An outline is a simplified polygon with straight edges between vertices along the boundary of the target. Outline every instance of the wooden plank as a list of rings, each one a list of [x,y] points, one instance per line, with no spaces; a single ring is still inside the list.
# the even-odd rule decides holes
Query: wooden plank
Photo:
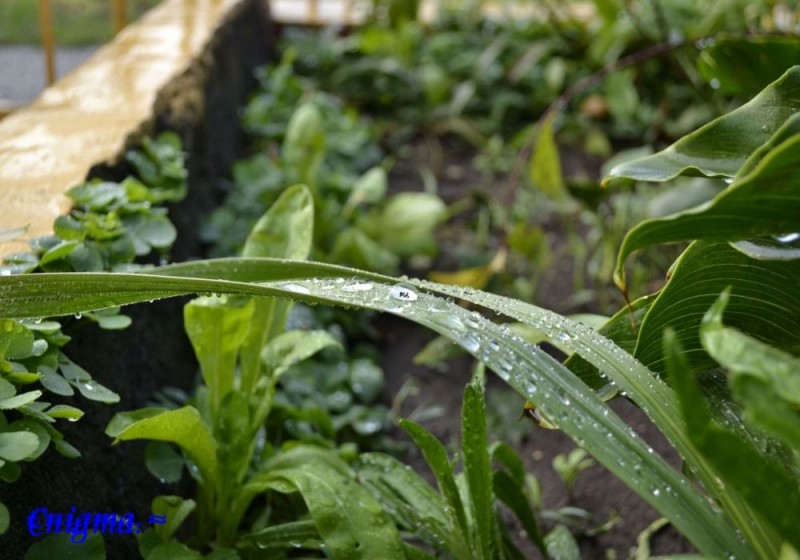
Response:
[[[85,180],[91,168],[98,164],[113,163],[123,155],[127,141],[150,128],[158,93],[201,59],[215,31],[244,0],[166,0],[135,23],[127,27],[111,42],[96,52],[86,63],[46,90],[36,101],[0,120],[0,229],[28,228],[25,238],[0,244],[0,257],[26,248],[28,239],[51,233],[54,220],[68,211],[71,205],[64,192]]]

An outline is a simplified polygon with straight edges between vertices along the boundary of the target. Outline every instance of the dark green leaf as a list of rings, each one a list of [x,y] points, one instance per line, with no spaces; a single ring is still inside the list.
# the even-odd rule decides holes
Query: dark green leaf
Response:
[[[800,60],[800,42],[793,36],[763,36],[723,37],[716,38],[713,44],[703,49],[699,61],[700,72],[707,81],[712,82],[722,91],[732,94],[754,94],[767,86]]]
[[[79,533],[75,534],[59,533],[51,534],[46,536],[31,546],[25,554],[24,560],[44,560],[80,558],[82,560],[106,560],[106,551],[103,536],[87,528],[87,534]]]
[[[281,492],[290,490],[300,492],[307,505],[319,533],[325,543],[327,553],[337,559],[352,560],[361,559],[370,560],[375,558],[400,559],[404,557],[399,533],[379,503],[362,487],[355,482],[352,471],[333,452],[309,446],[298,446],[283,453],[265,467],[265,471],[251,480],[246,486],[246,491],[252,494],[271,489]]]
[[[670,279],[653,303],[641,325],[635,355],[644,364],[656,371],[663,372],[662,332],[668,326],[674,329],[689,364],[696,370],[717,365],[702,348],[699,333],[702,318],[724,288],[731,287],[731,295],[728,307],[728,325],[738,329],[787,352],[800,352],[800,300],[794,288],[800,281],[800,261],[754,261],[724,243],[695,242],[685,251],[674,266]]]
[[[158,441],[152,441],[147,444],[145,455],[145,465],[149,472],[163,483],[175,483],[179,481],[181,477],[184,465],[184,461],[180,454],[177,453],[170,444]]]
[[[271,373],[274,379],[278,379],[284,372],[294,365],[310,357],[325,348],[341,348],[340,343],[330,334],[326,331],[309,331],[293,330],[282,334],[269,341],[261,353],[261,358],[266,370]]]
[[[667,181],[681,174],[734,177],[751,154],[769,139],[776,130],[800,108],[800,67],[794,67],[745,105],[715,120],[680,140],[665,150],[653,155],[620,165],[612,169],[606,181],[619,177],[624,177],[646,181]]]
[[[742,439],[712,422],[710,413],[675,334],[670,328],[664,332],[665,357],[669,374],[680,397],[681,411],[687,426],[687,431],[693,442],[716,468],[725,486],[735,488],[755,511],[778,531],[782,539],[787,540],[796,548],[800,548],[800,533],[796,531],[800,509],[800,489],[795,479],[783,468],[767,459],[754,447]]]

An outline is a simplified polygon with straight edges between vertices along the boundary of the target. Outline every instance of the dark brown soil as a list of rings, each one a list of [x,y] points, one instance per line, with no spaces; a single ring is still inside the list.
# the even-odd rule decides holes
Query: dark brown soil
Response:
[[[579,536],[582,559],[628,558],[639,533],[661,516],[604,468],[596,465],[582,472],[570,497],[552,466],[553,457],[574,450],[575,445],[563,432],[544,429],[523,420],[522,426],[514,420],[503,425],[490,426],[490,438],[511,441],[528,468],[539,480],[545,510],[556,510],[565,506],[580,508],[592,515],[592,521],[586,525],[587,530],[599,526],[616,515],[620,521],[610,529],[595,536]],[[412,359],[435,335],[401,318],[382,316],[377,326],[383,337],[380,351],[382,364],[388,379],[387,395],[394,399],[404,384],[411,383],[418,389],[400,404],[400,415],[410,416],[432,407],[441,407],[440,414],[422,423],[455,451],[460,435],[460,414],[463,389],[473,370],[474,362],[467,358],[455,359],[444,372],[414,365]],[[448,203],[463,197],[473,188],[488,193],[505,188],[505,183],[481,187],[481,176],[471,163],[474,151],[457,146],[442,151],[439,161],[424,160],[431,153],[427,142],[420,142],[411,150],[410,159],[399,161],[392,173],[390,184],[396,190],[422,190],[422,181],[418,171],[421,160],[438,172],[439,193]],[[612,403],[611,407],[658,452],[676,467],[680,466],[679,458],[654,425],[632,403],[620,398]],[[491,376],[487,388],[490,417],[517,417],[522,413],[523,400],[495,376]],[[570,282],[558,281],[571,271],[571,262],[558,262],[560,269],[538,292],[536,304],[562,312],[577,311],[563,308],[569,295]],[[693,551],[691,546],[673,527],[666,527],[651,540],[652,554],[684,553]],[[598,176],[598,163],[579,154],[566,153],[564,158],[565,168],[572,175]],[[433,477],[419,453],[412,452],[407,459],[416,470],[433,481]],[[525,543],[523,550],[528,558],[540,558],[533,544]],[[437,260],[437,265],[450,261],[446,253]],[[448,248],[444,243],[441,248],[446,252]]]

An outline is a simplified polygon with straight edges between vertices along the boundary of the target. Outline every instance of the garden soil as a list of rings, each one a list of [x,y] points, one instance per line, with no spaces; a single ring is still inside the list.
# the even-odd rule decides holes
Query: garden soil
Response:
[[[592,517],[581,526],[590,531],[616,519],[611,528],[592,536],[576,531],[583,559],[628,559],[636,545],[638,535],[661,516],[656,511],[602,466],[595,465],[580,473],[572,492],[568,492],[551,464],[556,455],[568,453],[577,447],[563,432],[542,428],[521,416],[524,400],[490,372],[487,393],[490,439],[502,439],[512,444],[540,484],[544,510],[556,510],[566,507],[581,508]],[[381,363],[387,377],[387,399],[395,399],[404,385],[414,387],[398,406],[402,416],[431,412],[433,417],[421,422],[454,451],[459,448],[462,390],[474,371],[475,363],[471,358],[461,357],[449,362],[444,369],[437,370],[412,364],[413,357],[436,335],[400,317],[382,315],[376,324],[382,338],[380,347]],[[474,151],[455,145],[437,152],[437,162],[430,166],[437,175],[439,194],[449,203],[466,194],[467,190],[480,183],[480,174],[472,164]],[[680,469],[679,457],[657,429],[635,405],[623,398],[617,398],[610,405],[637,433],[672,465]],[[571,288],[571,262],[558,262],[554,268],[556,272],[539,288],[536,304],[560,312],[597,311],[590,306],[579,310],[562,308]],[[418,142],[407,158],[399,160],[390,177],[392,191],[421,190],[420,161],[430,163],[429,142]],[[658,555],[694,552],[692,546],[670,525],[655,533],[650,542],[651,554]],[[596,177],[599,173],[599,162],[577,153],[562,153],[566,175]],[[433,476],[420,453],[411,445],[406,461],[435,485]],[[510,526],[527,558],[540,558],[538,550],[522,536],[520,527],[510,518]],[[488,187],[487,197],[506,188],[506,182]],[[438,258],[437,266],[451,260],[446,253]],[[407,440],[398,428],[396,437]],[[544,521],[545,527],[552,527],[553,521]],[[444,242],[440,245],[445,253],[448,245]],[[609,280],[608,290],[616,290]],[[501,423],[490,419],[506,418]],[[409,271],[418,276],[421,271]]]

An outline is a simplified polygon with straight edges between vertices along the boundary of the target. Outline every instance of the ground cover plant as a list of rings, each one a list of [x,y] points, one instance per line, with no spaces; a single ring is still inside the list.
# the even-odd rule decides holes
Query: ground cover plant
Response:
[[[796,406],[792,390],[797,348],[797,252],[791,230],[796,226],[797,92],[800,68],[795,67],[741,108],[709,124],[659,154],[615,168],[610,177],[670,179],[684,172],[716,177],[726,185],[722,192],[690,210],[640,224],[627,235],[618,260],[617,282],[625,287],[624,262],[633,248],[680,240],[693,241],[677,261],[666,285],[656,296],[634,301],[599,332],[532,305],[493,294],[421,280],[394,278],[332,265],[278,259],[236,258],[170,265],[136,273],[44,274],[0,278],[0,314],[8,318],[72,313],[187,293],[225,293],[248,296],[280,296],[302,301],[368,308],[400,315],[448,337],[479,359],[677,527],[704,556],[737,558],[792,558],[799,544],[797,528],[800,494],[797,476]],[[671,468],[618,417],[592,388],[611,385],[642,408],[682,455],[684,473]],[[465,309],[447,297],[473,303],[500,316],[528,323],[577,354],[565,366],[478,311]],[[354,535],[349,555],[365,542]]]
[[[186,194],[186,173],[179,139],[175,135],[166,133],[154,140],[144,139],[142,149],[128,152],[126,156],[134,172],[120,183],[95,180],[75,187],[66,194],[76,203],[69,214],[58,218],[54,224],[54,235],[35,238],[30,243],[31,251],[8,255],[0,266],[0,276],[45,271],[131,270],[137,267],[133,258],[167,253],[175,240],[176,230],[166,215],[165,203],[181,200]],[[58,420],[78,421],[84,412],[72,405],[50,403],[47,399],[75,395],[75,388],[84,398],[105,403],[117,403],[120,396],[92,378],[91,374],[70,359],[64,348],[71,338],[62,331],[61,321],[38,317],[28,321],[4,320],[0,332],[0,386],[2,390],[0,421],[2,425],[0,462],[0,481],[14,483],[22,474],[21,464],[38,459],[51,445],[61,454],[71,458],[80,457],[80,451],[66,441],[54,424]],[[113,308],[96,313],[81,314],[75,317],[94,322],[105,330],[121,330],[129,326],[131,319]],[[0,501],[0,533],[6,532],[10,522],[8,509]],[[4,233],[11,238],[25,231],[12,231]]]

